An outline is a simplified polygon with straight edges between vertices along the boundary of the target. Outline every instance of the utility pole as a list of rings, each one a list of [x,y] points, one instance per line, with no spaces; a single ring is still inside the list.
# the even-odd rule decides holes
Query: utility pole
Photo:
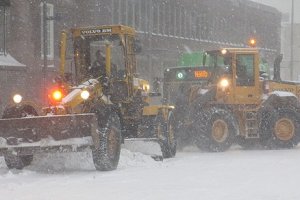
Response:
[[[294,0],[292,0],[291,13],[291,41],[290,45],[291,49],[291,53],[290,68],[290,74],[291,80],[293,80],[294,68]]]

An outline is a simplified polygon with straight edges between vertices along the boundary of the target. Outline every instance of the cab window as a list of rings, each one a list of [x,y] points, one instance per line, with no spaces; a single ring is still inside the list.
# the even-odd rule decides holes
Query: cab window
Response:
[[[237,55],[236,66],[236,80],[237,86],[254,86],[255,82],[254,81],[254,74],[255,76],[254,69],[254,55]]]

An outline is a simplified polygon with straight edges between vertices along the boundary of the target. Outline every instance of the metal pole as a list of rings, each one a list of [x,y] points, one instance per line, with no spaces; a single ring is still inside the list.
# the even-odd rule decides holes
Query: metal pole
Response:
[[[47,48],[48,44],[47,43],[47,36],[48,38],[47,31],[47,4],[46,0],[43,0],[43,61],[44,61],[42,73],[43,73],[43,88],[42,94],[45,94],[46,90],[46,79],[47,61],[47,53],[48,55]],[[45,105],[47,101],[46,96],[47,95],[43,95],[44,98],[43,98]]]
[[[291,76],[291,80],[293,80],[294,68],[294,47],[293,49],[294,41],[294,0],[292,0],[291,13],[291,45],[290,43],[291,49],[291,53],[290,68]]]

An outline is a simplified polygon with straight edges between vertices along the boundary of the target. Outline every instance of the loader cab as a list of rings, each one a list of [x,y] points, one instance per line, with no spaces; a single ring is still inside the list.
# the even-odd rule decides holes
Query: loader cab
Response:
[[[215,50],[211,51],[208,51],[203,54],[203,66],[205,66],[211,71],[210,82],[212,84],[216,84],[217,82],[222,76],[231,74],[232,72],[231,59],[230,55],[226,55],[223,51]]]
[[[106,26],[74,29],[72,30],[74,46],[75,75],[77,83],[83,82],[92,78],[99,79],[103,84],[105,88],[108,84],[107,93],[113,94],[112,96],[115,101],[125,101],[129,99],[133,92],[133,74],[135,74],[136,69],[136,65],[134,51],[134,29],[124,26],[119,25],[117,26]],[[95,64],[100,56],[103,60],[97,63],[102,67],[95,68]],[[100,52],[101,56],[96,55]]]
[[[230,71],[226,74],[219,78],[217,94],[218,99],[224,101],[229,104],[244,104],[242,105],[258,104],[261,98],[261,92],[259,76],[259,61],[258,50],[245,48],[243,49],[225,49],[221,50],[219,55],[221,55],[226,63],[230,64]]]
[[[198,85],[205,86],[209,82],[211,73],[209,68],[205,66],[188,67],[186,66],[178,66],[176,67],[168,68],[164,71],[163,86],[163,97],[165,101],[173,105],[176,105],[176,110],[180,107],[177,105],[183,106],[189,101],[191,89],[194,85]]]

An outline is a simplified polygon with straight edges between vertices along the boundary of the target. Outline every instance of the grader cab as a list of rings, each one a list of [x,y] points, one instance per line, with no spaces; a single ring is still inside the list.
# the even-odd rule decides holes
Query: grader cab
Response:
[[[290,148],[298,144],[300,138],[299,115],[299,92],[300,84],[280,80],[276,73],[276,80],[268,80],[264,72],[260,71],[259,66],[259,50],[252,48],[229,48],[206,52],[203,64],[200,68],[201,74],[206,74],[209,76],[200,79],[195,83],[188,87],[185,97],[186,105],[184,111],[178,111],[176,102],[174,111],[175,117],[181,115],[185,120],[181,123],[181,127],[176,126],[176,133],[182,138],[180,130],[190,130],[187,138],[196,144],[200,149],[210,151],[226,151],[233,143],[237,143],[246,148],[251,148],[258,145],[269,148]],[[275,63],[276,69],[278,69],[280,61]],[[188,82],[182,80],[182,86]]]
[[[61,62],[60,67],[60,73],[55,80],[56,84],[49,91],[49,105],[40,110],[25,101],[18,101],[16,105],[7,108],[0,123],[0,149],[3,154],[8,167],[20,169],[31,163],[33,154],[42,152],[61,151],[81,151],[88,147],[92,149],[93,160],[97,170],[112,170],[116,168],[119,160],[121,143],[129,139],[150,140],[159,143],[164,158],[174,157],[176,150],[176,144],[173,132],[174,123],[171,106],[165,105],[149,105],[150,92],[149,83],[145,80],[138,78],[136,71],[135,46],[135,29],[120,25],[113,26],[103,26],[71,29],[70,33],[63,30],[61,34],[60,51]],[[104,59],[97,70],[92,69],[99,53]],[[71,53],[74,61],[68,62]],[[40,112],[42,116],[37,116]]]

